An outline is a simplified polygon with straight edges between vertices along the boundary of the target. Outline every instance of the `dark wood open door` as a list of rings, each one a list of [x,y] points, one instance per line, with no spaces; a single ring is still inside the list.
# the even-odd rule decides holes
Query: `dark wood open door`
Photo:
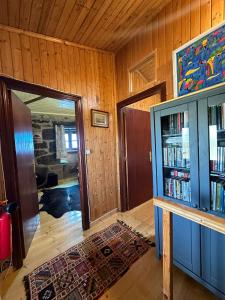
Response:
[[[16,203],[17,207],[16,211],[12,212],[12,257],[14,267],[18,268],[23,265],[23,259],[26,255],[30,245],[39,221],[38,208],[38,200],[36,183],[34,169],[33,139],[31,117],[31,113],[24,103],[20,100],[8,89],[6,84],[0,80],[0,139],[2,154],[2,158],[5,182],[6,195],[9,203]]]
[[[29,248],[39,221],[38,196],[35,175],[35,170],[33,140],[31,113],[25,104],[11,91],[10,91],[12,107],[12,119],[14,138],[14,144],[15,158],[17,173],[17,177],[16,179],[18,191],[20,216],[22,221],[22,228],[21,232],[22,236],[22,245],[23,257],[25,257]]]
[[[143,111],[132,109],[124,108],[123,111],[124,122],[125,146],[126,178],[126,183],[127,187],[126,191],[127,195],[127,206],[129,210],[139,205],[152,198],[153,195],[152,180],[151,147],[150,126],[150,112]]]

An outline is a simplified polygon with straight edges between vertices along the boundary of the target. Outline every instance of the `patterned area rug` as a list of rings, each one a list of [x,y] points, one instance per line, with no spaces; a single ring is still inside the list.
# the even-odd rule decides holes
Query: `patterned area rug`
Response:
[[[45,263],[26,276],[24,277],[27,299],[38,300],[64,299],[69,300],[82,300],[84,299],[91,300],[99,298],[107,288],[111,286],[128,270],[131,265],[155,244],[137,232],[130,230],[132,229],[120,220],[107,228],[89,237],[60,255]]]

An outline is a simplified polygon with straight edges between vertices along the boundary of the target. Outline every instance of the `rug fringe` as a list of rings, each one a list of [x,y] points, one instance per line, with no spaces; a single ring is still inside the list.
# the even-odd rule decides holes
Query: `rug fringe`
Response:
[[[29,275],[25,275],[27,276],[24,276],[23,280],[25,289],[26,297],[27,300],[31,300],[31,294],[29,280]]]
[[[146,237],[138,231],[134,229],[126,223],[125,222],[121,220],[117,220],[118,224],[119,223],[126,228],[128,228],[130,230],[138,237],[148,244],[149,246],[154,247],[155,247],[155,242],[151,241],[150,239]]]

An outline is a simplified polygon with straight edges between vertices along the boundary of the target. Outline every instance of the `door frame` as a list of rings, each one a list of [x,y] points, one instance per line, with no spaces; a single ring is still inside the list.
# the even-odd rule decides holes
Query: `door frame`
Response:
[[[9,94],[11,90],[16,90],[48,97],[53,98],[57,100],[61,99],[74,101],[75,105],[75,113],[76,123],[79,140],[79,147],[78,151],[79,157],[79,170],[80,192],[80,197],[82,217],[82,226],[84,231],[90,228],[90,218],[87,185],[86,162],[84,130],[83,108],[81,96],[66,93],[46,87],[18,80],[3,76],[0,76],[0,141],[1,145],[4,170],[5,181],[7,193],[7,197],[10,202],[16,201],[18,204],[18,192],[16,182],[16,175],[17,171],[15,161],[15,155],[13,145],[14,140],[12,118],[12,110],[10,96]],[[17,269],[23,265],[22,244],[22,220],[18,209],[12,216],[12,242],[14,246],[12,256],[13,264]]]
[[[125,163],[124,159],[125,155],[125,138],[124,125],[123,112],[123,108],[129,105],[140,101],[144,99],[155,95],[158,94],[160,95],[160,101],[162,102],[166,100],[166,82],[164,81],[154,86],[136,94],[129,97],[120,102],[117,103],[117,111],[118,133],[118,138],[119,160],[119,167],[120,195],[121,211],[124,212],[128,210],[127,187],[127,183]]]

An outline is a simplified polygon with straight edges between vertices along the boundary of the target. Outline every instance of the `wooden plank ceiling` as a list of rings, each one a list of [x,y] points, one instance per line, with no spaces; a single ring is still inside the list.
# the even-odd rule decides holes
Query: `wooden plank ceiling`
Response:
[[[136,32],[141,30],[147,20],[150,21],[170,0],[0,0],[0,24],[14,27],[29,31],[46,35],[77,43],[91,47],[116,52],[133,37]]]

